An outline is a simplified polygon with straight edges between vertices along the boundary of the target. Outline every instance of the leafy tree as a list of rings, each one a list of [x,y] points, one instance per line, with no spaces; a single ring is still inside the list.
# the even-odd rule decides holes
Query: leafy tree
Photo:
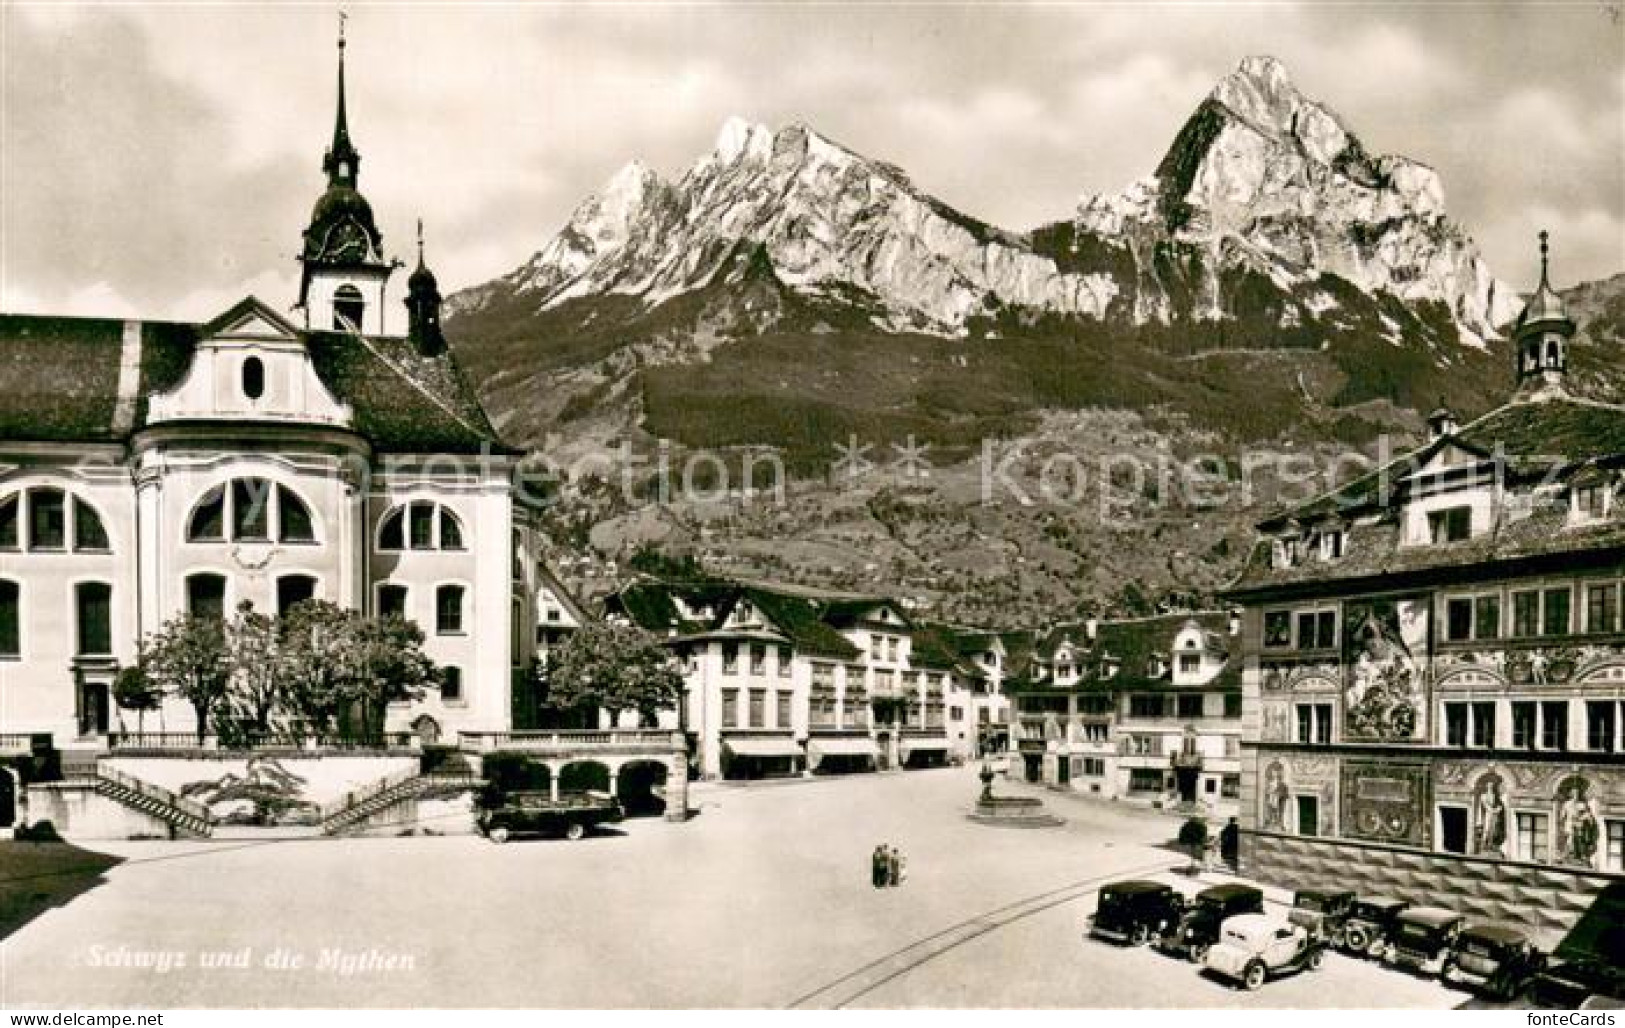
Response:
[[[212,715],[228,694],[231,672],[224,625],[216,618],[180,614],[169,620],[143,642],[138,663],[154,683],[186,700],[194,708],[197,724],[196,731],[200,744],[206,734]]]
[[[684,680],[670,654],[658,642],[636,629],[606,622],[584,624],[555,654],[548,672],[548,705],[559,711],[604,710],[615,720],[623,710],[636,710],[645,724],[653,723],[659,710],[674,708],[683,694]]]
[[[120,669],[113,683],[113,697],[120,709],[135,711],[138,721],[138,732],[144,731],[144,714],[149,711],[159,711],[161,716],[163,693],[161,686],[150,677],[144,665],[140,662]]]
[[[438,670],[422,649],[424,634],[415,623],[395,614],[379,619],[362,619],[354,625],[352,637],[356,649],[356,675],[346,693],[346,699],[357,708],[364,733],[368,739],[382,734],[387,706],[391,702],[421,699],[425,685],[438,679]]]
[[[435,667],[422,650],[424,635],[415,624],[397,616],[370,620],[357,612],[320,599],[301,602],[280,618],[275,662],[278,693],[290,710],[308,720],[321,734],[337,727],[370,739],[381,734],[388,703],[421,698],[423,686],[435,677]]]
[[[280,695],[288,710],[323,734],[329,731],[343,704],[356,672],[355,662],[358,613],[324,600],[308,600],[297,604],[279,618],[275,677]]]
[[[254,611],[252,603],[245,601],[238,606],[236,615],[226,628],[227,647],[232,672],[230,698],[234,708],[262,739],[270,734],[272,713],[279,706],[282,692],[277,670],[278,646],[277,625],[271,617]]]

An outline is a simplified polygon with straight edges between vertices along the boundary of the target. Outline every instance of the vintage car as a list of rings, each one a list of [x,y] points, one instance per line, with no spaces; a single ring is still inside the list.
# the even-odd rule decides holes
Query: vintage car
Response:
[[[1451,958],[1456,940],[1466,922],[1463,915],[1444,908],[1421,906],[1406,909],[1398,915],[1383,958],[1391,965],[1431,976],[1440,975]]]
[[[1207,950],[1203,962],[1206,968],[1218,975],[1238,982],[1249,991],[1259,989],[1267,979],[1305,969],[1318,970],[1324,961],[1325,945],[1300,926],[1281,922],[1263,914],[1243,914],[1228,919],[1222,925],[1219,940]]]
[[[1126,880],[1107,884],[1099,890],[1096,912],[1088,920],[1088,933],[1119,942],[1142,945],[1163,934],[1178,923],[1184,907],[1183,897],[1170,885],[1146,880]]]
[[[1407,903],[1390,897],[1372,896],[1356,898],[1344,923],[1341,948],[1348,952],[1375,958],[1384,954],[1399,914],[1407,908]]]
[[[476,820],[479,830],[493,842],[503,843],[518,835],[540,835],[580,840],[596,825],[622,820],[623,812],[619,802],[607,793],[592,791],[561,794],[556,800],[546,791],[513,791],[486,798]]]
[[[1342,945],[1344,925],[1355,901],[1355,893],[1345,890],[1306,889],[1295,892],[1293,909],[1289,912],[1289,921],[1304,927],[1313,937],[1333,945]]]
[[[1157,947],[1167,952],[1186,955],[1192,962],[1201,963],[1209,947],[1218,940],[1221,926],[1227,919],[1236,915],[1263,912],[1263,892],[1256,887],[1239,884],[1224,884],[1203,889],[1185,909],[1179,921],[1156,940]]]
[[[1504,924],[1473,922],[1464,927],[1456,940],[1454,950],[1440,975],[1445,982],[1462,984],[1491,998],[1505,1001],[1522,994],[1536,974],[1545,967],[1545,955],[1531,942],[1525,930]]]
[[[1611,1002],[1625,1002],[1625,966],[1601,956],[1586,954],[1555,959],[1535,975],[1529,989],[1530,998],[1538,1006],[1557,1009],[1604,1008]]]

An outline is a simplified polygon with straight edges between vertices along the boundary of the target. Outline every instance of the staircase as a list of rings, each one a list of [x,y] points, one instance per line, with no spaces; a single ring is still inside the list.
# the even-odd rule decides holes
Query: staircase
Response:
[[[163,821],[178,833],[205,838],[213,833],[215,821],[213,815],[204,805],[163,788],[124,774],[113,768],[97,764],[92,776],[86,774],[86,780],[92,784],[95,792],[127,807]]]
[[[334,835],[353,828],[397,805],[438,789],[476,788],[483,784],[483,779],[467,774],[420,774],[416,768],[409,768],[355,791],[322,808],[320,825],[323,834]]]

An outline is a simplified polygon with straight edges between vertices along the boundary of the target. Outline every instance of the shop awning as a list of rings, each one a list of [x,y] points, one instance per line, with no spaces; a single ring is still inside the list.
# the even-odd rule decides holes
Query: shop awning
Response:
[[[878,750],[874,740],[866,736],[849,737],[815,738],[808,743],[808,755],[820,758],[824,756],[863,756],[878,759]]]
[[[946,738],[926,737],[924,738],[905,738],[901,740],[899,746],[902,751],[923,750],[938,750],[945,751],[949,749],[949,743]]]
[[[724,745],[734,756],[772,758],[779,757],[800,757],[803,751],[792,737],[764,737],[762,738],[730,738],[724,740]]]

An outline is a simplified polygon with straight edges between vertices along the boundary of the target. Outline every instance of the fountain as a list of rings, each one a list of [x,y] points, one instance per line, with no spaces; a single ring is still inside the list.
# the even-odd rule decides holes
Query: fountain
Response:
[[[992,786],[995,773],[984,757],[979,776],[983,786],[973,811],[966,816],[975,823],[997,827],[1018,828],[1038,828],[1059,826],[1064,823],[1063,819],[1044,810],[1042,801],[1036,797],[1001,797],[994,794]]]

